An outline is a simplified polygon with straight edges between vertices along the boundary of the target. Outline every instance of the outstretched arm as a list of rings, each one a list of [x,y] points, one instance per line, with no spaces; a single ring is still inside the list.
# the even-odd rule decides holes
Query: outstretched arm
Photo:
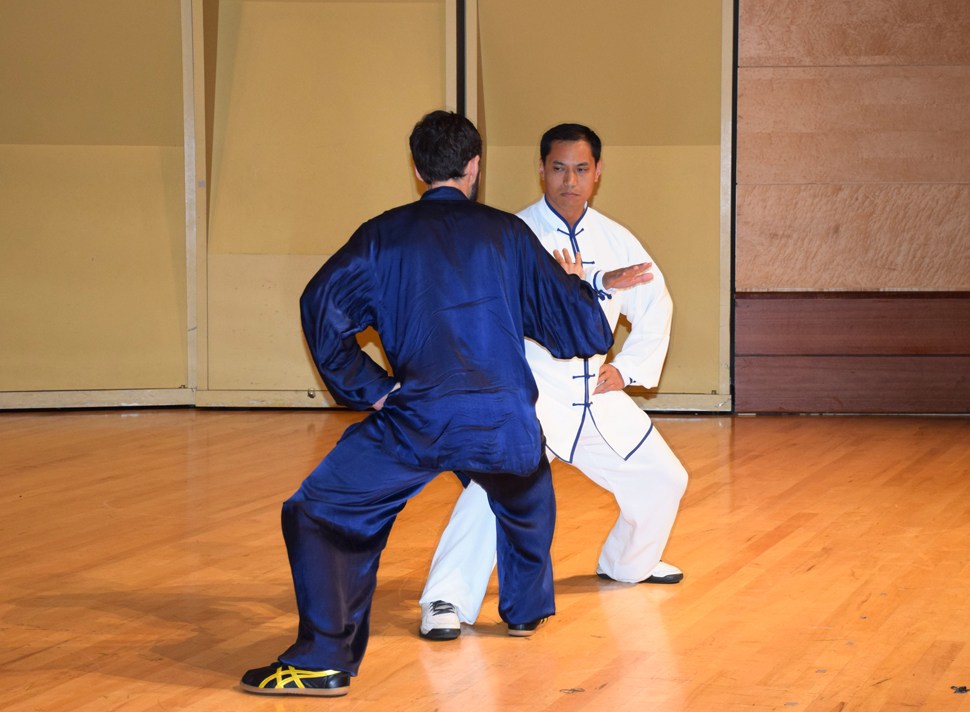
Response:
[[[652,262],[643,262],[607,272],[603,275],[602,282],[604,289],[626,289],[647,283],[653,280],[653,273],[650,271],[653,266]]]

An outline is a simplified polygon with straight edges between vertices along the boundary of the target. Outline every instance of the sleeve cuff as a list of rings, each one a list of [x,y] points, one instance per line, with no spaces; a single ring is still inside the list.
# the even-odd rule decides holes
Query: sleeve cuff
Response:
[[[603,282],[604,271],[596,271],[593,275],[591,282],[593,288],[601,299],[611,299],[613,293],[617,290],[611,289],[604,289]]]

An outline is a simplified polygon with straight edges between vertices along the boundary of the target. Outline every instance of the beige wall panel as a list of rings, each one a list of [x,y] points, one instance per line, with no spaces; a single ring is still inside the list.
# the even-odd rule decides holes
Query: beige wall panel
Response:
[[[659,387],[662,393],[712,393],[718,390],[719,302],[719,232],[720,146],[618,146],[604,148],[602,179],[592,205],[632,230],[663,271],[675,308],[670,349]]]
[[[929,3],[907,0],[740,0],[739,66],[912,65],[939,65],[970,64],[970,4],[965,0],[933,0]]]
[[[970,182],[970,67],[881,67],[867,68],[745,69],[739,71],[737,146],[737,179],[739,184],[857,182]]]
[[[361,222],[396,205],[418,199],[419,187],[411,167],[407,138],[415,122],[428,111],[445,104],[445,6],[443,2],[253,2],[226,0],[220,3],[208,262],[206,389],[199,402],[236,404],[248,398],[255,404],[293,404],[293,393],[319,390],[323,386],[305,348],[297,303],[303,288],[328,255],[344,244]],[[374,358],[383,359],[375,340],[361,339]],[[308,406],[327,400],[323,395]]]
[[[305,343],[300,320],[299,299],[306,284],[326,260],[329,255],[214,255],[209,260],[210,300],[208,306],[210,325],[209,370],[211,374],[209,388],[216,391],[227,390],[305,391],[322,389],[323,385]],[[389,369],[375,335],[369,330],[361,335],[360,341],[366,352]]]
[[[395,205],[415,200],[419,194],[410,163],[407,139],[413,124],[425,113],[444,104],[444,3],[356,2],[242,2],[237,0],[220,4],[210,221],[210,253],[318,254],[336,250],[362,221]]]
[[[209,299],[208,305],[209,329],[209,388],[217,390],[239,389],[296,390],[319,389],[321,384],[305,345],[300,323],[299,298],[308,281],[327,258],[315,255],[210,255],[208,267]]]
[[[183,165],[181,148],[137,147],[0,146],[0,291],[0,328],[4,345],[0,352],[0,390],[39,390],[177,388],[186,384],[186,309],[184,235]]]
[[[480,187],[480,199],[488,204],[510,212],[517,212],[535,201],[543,193],[538,173],[538,134],[535,140],[535,145],[509,146],[487,143],[485,148],[484,165],[484,174]]]
[[[720,106],[721,0],[620,0],[591,4],[582,0],[535,1],[509,0],[478,0],[482,59],[485,125],[489,144],[532,145],[546,128],[568,120],[592,125],[608,145],[654,145],[717,144],[720,139]]]
[[[739,186],[737,194],[736,287],[737,291],[865,291],[896,290],[929,291],[970,291],[970,185],[917,185],[861,185]]]
[[[482,103],[487,144],[483,197],[491,204],[516,212],[543,193],[537,170],[539,137],[549,126],[572,120],[592,126],[604,141],[603,176],[593,206],[632,229],[663,269],[676,304],[671,347],[659,389],[662,394],[710,394],[719,390],[721,316],[719,287],[721,280],[720,245],[721,36],[722,2],[712,0],[585,3],[576,1],[523,3],[512,0],[478,0],[482,74]],[[620,346],[628,332],[623,326],[617,334]]]
[[[180,3],[174,0],[0,0],[0,98],[0,144],[89,144],[178,146],[182,144]]]

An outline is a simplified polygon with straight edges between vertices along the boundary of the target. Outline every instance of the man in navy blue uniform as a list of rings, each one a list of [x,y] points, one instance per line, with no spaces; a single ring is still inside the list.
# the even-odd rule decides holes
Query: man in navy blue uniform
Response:
[[[556,512],[551,476],[534,407],[538,392],[524,354],[524,336],[536,340],[561,359],[607,352],[613,333],[592,287],[559,266],[520,218],[475,202],[482,148],[480,134],[466,118],[438,110],[422,118],[409,137],[416,174],[429,187],[418,202],[395,208],[363,224],[310,281],[301,298],[302,325],[314,361],[333,398],[350,408],[376,411],[347,429],[336,446],[283,505],[282,525],[300,613],[297,641],[271,665],[247,671],[240,684],[245,691],[267,694],[344,695],[358,669],[368,640],[370,612],[379,560],[395,518],[409,499],[442,471],[450,470],[483,486],[496,517],[501,616],[512,634],[527,634],[555,611],[550,550]],[[390,375],[361,350],[354,335],[370,326],[377,330],[394,375]]]

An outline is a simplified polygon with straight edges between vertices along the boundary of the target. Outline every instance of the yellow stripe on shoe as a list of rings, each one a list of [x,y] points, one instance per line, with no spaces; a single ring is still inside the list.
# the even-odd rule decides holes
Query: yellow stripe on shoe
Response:
[[[300,688],[306,688],[302,680],[309,679],[318,679],[332,675],[339,674],[339,670],[330,670],[318,671],[298,669],[288,665],[279,668],[272,674],[265,678],[259,685],[260,688],[265,688],[271,683],[275,683],[274,686],[278,688],[283,688],[291,683]]]
[[[277,662],[271,665],[250,670],[243,675],[240,685],[244,691],[259,694],[284,695],[336,696],[346,695],[349,690],[350,675],[343,671],[331,669],[321,670],[301,669],[281,662]]]

